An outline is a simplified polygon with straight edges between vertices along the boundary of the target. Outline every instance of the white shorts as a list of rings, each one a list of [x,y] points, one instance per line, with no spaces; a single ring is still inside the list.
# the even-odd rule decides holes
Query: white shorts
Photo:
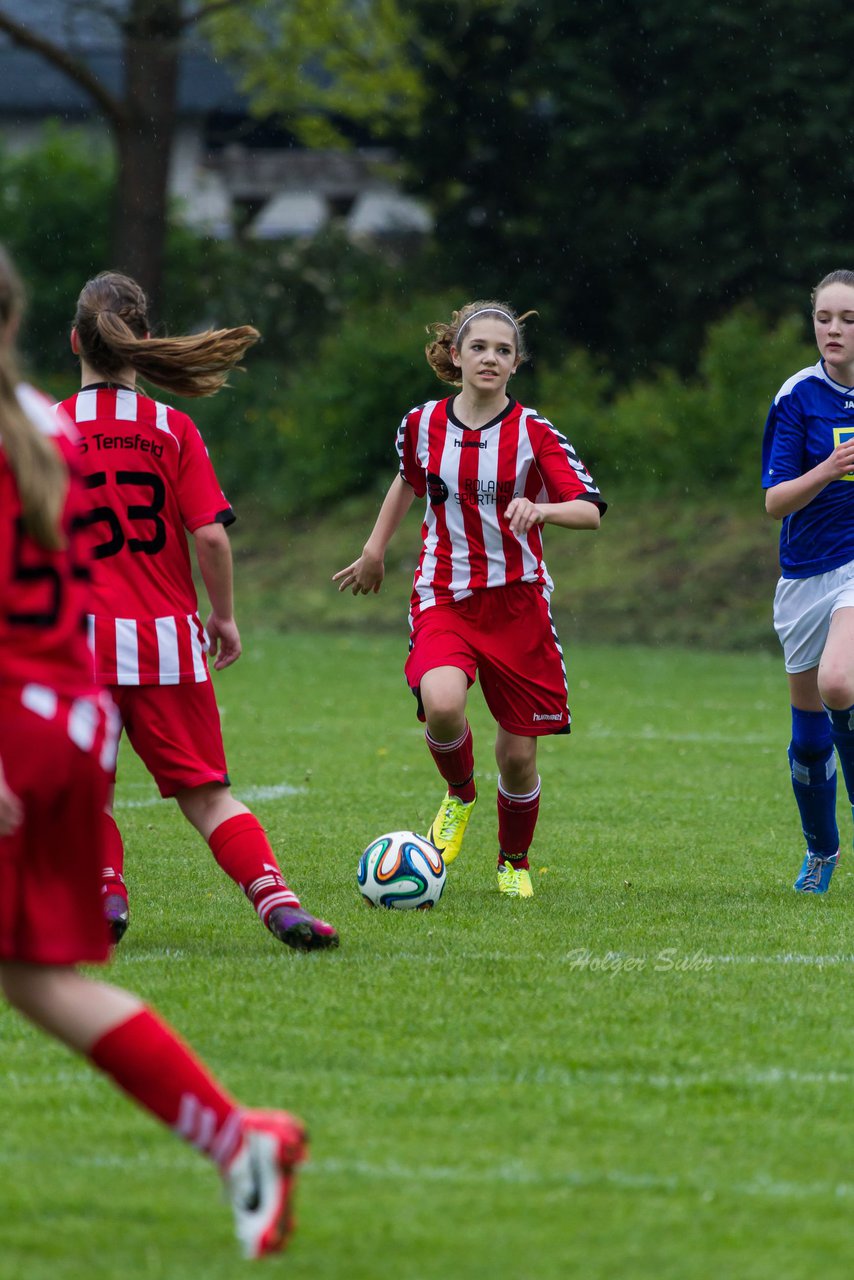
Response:
[[[786,671],[792,674],[818,667],[827,640],[831,618],[837,609],[854,606],[854,560],[846,564],[828,572],[800,579],[781,578],[777,585],[773,610],[774,627],[784,651]]]

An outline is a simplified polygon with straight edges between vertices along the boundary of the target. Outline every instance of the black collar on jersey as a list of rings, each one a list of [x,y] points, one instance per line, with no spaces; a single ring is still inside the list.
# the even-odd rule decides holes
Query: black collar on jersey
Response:
[[[105,381],[86,385],[81,387],[81,391],[96,390],[102,389],[109,390],[124,390],[136,393],[136,388],[117,383]]]
[[[447,411],[447,415],[451,422],[455,425],[464,430],[473,430],[482,431],[490,428],[502,421],[516,406],[516,402],[512,397],[508,397],[508,405],[497,415],[493,419],[479,427],[475,428],[469,426],[458,419],[453,410],[453,396],[448,400]]]

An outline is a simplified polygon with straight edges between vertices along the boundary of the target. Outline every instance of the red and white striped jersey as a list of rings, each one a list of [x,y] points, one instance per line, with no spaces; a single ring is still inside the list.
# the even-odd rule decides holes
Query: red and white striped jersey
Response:
[[[536,582],[547,597],[554,588],[543,559],[540,525],[520,537],[511,531],[504,513],[512,498],[522,495],[531,501],[557,503],[577,499],[594,501],[603,512],[606,506],[595,483],[566,438],[544,417],[512,400],[498,418],[478,429],[464,427],[454,416],[451,398],[427,403],[407,413],[396,436],[401,475],[419,497],[427,496],[426,513],[422,529],[423,546],[415,575],[412,597],[412,616],[433,604],[460,600],[477,590],[520,582]]]
[[[20,405],[35,427],[54,441],[69,467],[69,484],[61,525],[66,545],[55,552],[42,547],[26,532],[16,481],[0,440],[0,688],[41,689],[50,698],[75,698],[93,693],[95,686],[91,656],[87,646],[86,614],[90,604],[90,538],[85,528],[86,495],[77,468],[76,434],[67,419],[52,412],[50,401],[24,383],[16,389]]]
[[[96,679],[107,685],[174,684],[207,680],[207,637],[200,619],[186,534],[210,523],[231,524],[235,518],[217,480],[207,449],[193,421],[184,413],[130,389],[96,383],[71,396],[61,406],[76,425],[81,438],[80,460],[91,502],[87,519],[96,536],[92,611],[88,631],[95,658]]]

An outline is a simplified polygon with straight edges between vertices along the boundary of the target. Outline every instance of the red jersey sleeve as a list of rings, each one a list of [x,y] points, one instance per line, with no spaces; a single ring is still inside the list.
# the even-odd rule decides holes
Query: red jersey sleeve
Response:
[[[537,428],[536,463],[549,501],[556,503],[582,499],[594,501],[603,514],[607,506],[591,475],[568,440],[547,419],[538,417],[533,420]]]
[[[188,531],[192,532],[205,524],[220,523],[227,526],[234,522],[236,517],[218,482],[208,451],[196,425],[187,415],[173,411],[181,436],[181,445],[176,490],[182,520]]]

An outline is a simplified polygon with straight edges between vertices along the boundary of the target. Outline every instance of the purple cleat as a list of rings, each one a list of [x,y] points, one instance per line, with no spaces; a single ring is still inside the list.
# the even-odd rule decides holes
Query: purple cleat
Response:
[[[332,925],[314,917],[301,907],[280,906],[271,911],[266,922],[267,927],[276,938],[287,946],[300,951],[309,951],[334,948],[339,946],[339,935]]]
[[[113,944],[117,945],[123,937],[128,927],[129,921],[128,899],[120,893],[109,893],[104,895],[102,900],[104,913],[110,930]]]

